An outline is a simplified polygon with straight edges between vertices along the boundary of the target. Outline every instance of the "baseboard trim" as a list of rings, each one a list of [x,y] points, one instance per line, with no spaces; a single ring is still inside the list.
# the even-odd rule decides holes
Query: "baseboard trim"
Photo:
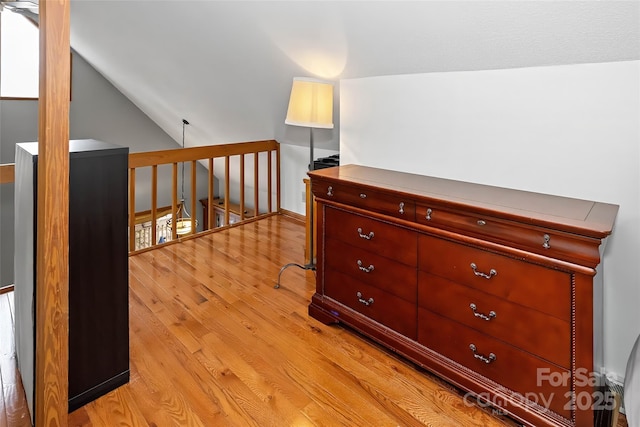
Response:
[[[280,212],[282,215],[290,217],[301,222],[306,222],[306,216],[286,209],[281,209]]]

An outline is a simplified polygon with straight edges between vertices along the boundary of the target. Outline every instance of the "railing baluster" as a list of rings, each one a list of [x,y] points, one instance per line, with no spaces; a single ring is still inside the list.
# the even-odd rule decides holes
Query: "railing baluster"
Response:
[[[277,203],[276,212],[280,213],[281,207],[281,190],[280,167],[281,167],[280,160],[280,146],[281,145],[277,144],[275,149],[276,153],[276,191]]]
[[[245,155],[241,153],[240,158],[240,210],[241,220],[244,220],[245,202]]]
[[[192,160],[191,165],[191,234],[195,234],[197,232],[196,227],[196,199],[197,201],[196,178],[197,172],[196,167],[197,163],[196,160]]]
[[[213,210],[214,188],[215,184],[214,165],[214,159],[209,157],[209,165],[208,192],[207,215],[207,219],[206,221],[208,226],[207,229],[214,228],[213,223],[213,216],[214,208]]]
[[[267,154],[268,163],[267,170],[268,168],[267,177],[267,203],[268,207],[267,212],[269,213],[273,212],[272,201],[272,151],[268,151]]]
[[[131,167],[129,177],[129,250],[131,251],[135,250],[135,189],[136,169]]]
[[[258,165],[259,155],[258,157],[259,152],[255,152],[254,155],[254,208],[255,216],[259,216],[259,190],[258,171],[259,173]]]
[[[157,241],[157,231],[156,231],[157,213],[157,165],[153,165],[152,168],[151,187],[152,185],[151,198],[151,246],[156,245]]]
[[[172,210],[171,214],[172,214],[171,228],[172,240],[177,239],[177,202],[178,180],[178,165],[175,161],[172,166]]]
[[[224,219],[224,224],[228,226],[229,224],[229,205],[230,177],[230,173],[229,169],[230,161],[228,154],[225,158],[225,200],[224,204],[225,212],[224,216],[225,220]]]

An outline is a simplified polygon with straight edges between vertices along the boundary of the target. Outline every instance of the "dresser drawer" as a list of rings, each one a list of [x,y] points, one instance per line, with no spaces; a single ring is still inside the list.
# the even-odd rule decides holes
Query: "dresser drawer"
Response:
[[[350,245],[370,251],[410,266],[417,266],[417,232],[377,220],[331,207],[326,207],[324,212],[325,222],[325,235],[327,241],[337,239]]]
[[[414,340],[416,339],[416,330],[417,308],[416,303],[410,303],[392,294],[357,280],[350,276],[336,270],[326,269],[324,275],[324,294],[360,313]]]
[[[521,305],[535,309],[568,322],[571,314],[571,278],[570,274],[554,270],[483,250],[426,235],[420,235],[418,239],[419,265],[420,270],[469,286]]]
[[[417,296],[417,267],[411,267],[398,263],[393,260],[365,250],[348,245],[338,240],[330,239],[325,243],[325,254],[324,261],[326,270],[338,270],[353,277],[353,278],[369,285],[374,286],[384,291],[395,295],[415,305]]]
[[[424,272],[420,272],[418,284],[418,305],[424,308],[518,347],[565,368],[570,369],[570,323],[538,311],[453,282]]]
[[[416,205],[416,222],[422,224],[477,237],[551,257],[562,259],[572,262],[588,261],[600,257],[597,252],[598,240],[536,226],[532,225],[524,225],[516,222],[468,212],[462,212],[431,205]]]
[[[324,181],[312,181],[312,191],[315,196],[324,199],[331,200],[364,209],[411,221],[415,221],[415,202],[411,199],[395,194],[388,194],[380,191],[372,190],[362,186],[352,186],[340,183],[332,183]]]
[[[572,418],[569,410],[570,396],[570,372],[503,342],[433,313],[423,308],[418,308],[418,341],[425,346],[511,390],[519,393],[544,407],[549,408],[566,418]],[[557,379],[566,377],[567,381],[550,381],[549,378]]]

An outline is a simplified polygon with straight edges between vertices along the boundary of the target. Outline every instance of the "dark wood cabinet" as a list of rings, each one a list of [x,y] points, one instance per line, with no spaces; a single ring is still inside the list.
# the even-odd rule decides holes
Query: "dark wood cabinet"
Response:
[[[128,202],[128,148],[93,140],[70,141],[69,232],[69,411],[74,410],[129,381],[128,286],[127,222]],[[34,322],[35,316],[36,242],[38,143],[16,144],[16,237],[15,265],[16,337],[18,363],[32,417],[34,413],[35,367],[35,336]]]
[[[343,323],[361,332],[470,393],[484,404],[490,404],[529,426],[591,426],[596,424],[598,405],[606,405],[607,399],[594,394],[602,365],[602,275],[597,272],[606,238],[612,231],[618,206],[601,203],[350,165],[310,172],[312,190],[317,203],[317,285],[309,309],[310,315],[326,323]]]

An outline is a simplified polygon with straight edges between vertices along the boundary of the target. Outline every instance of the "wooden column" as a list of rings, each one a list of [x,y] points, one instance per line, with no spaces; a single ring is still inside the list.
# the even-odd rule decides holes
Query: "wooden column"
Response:
[[[70,79],[70,0],[45,0],[39,2],[40,16],[39,132],[38,160],[37,241],[36,292],[36,349],[35,419],[37,426],[66,426],[68,422],[68,290],[69,269],[68,250],[69,186],[69,115]]]

